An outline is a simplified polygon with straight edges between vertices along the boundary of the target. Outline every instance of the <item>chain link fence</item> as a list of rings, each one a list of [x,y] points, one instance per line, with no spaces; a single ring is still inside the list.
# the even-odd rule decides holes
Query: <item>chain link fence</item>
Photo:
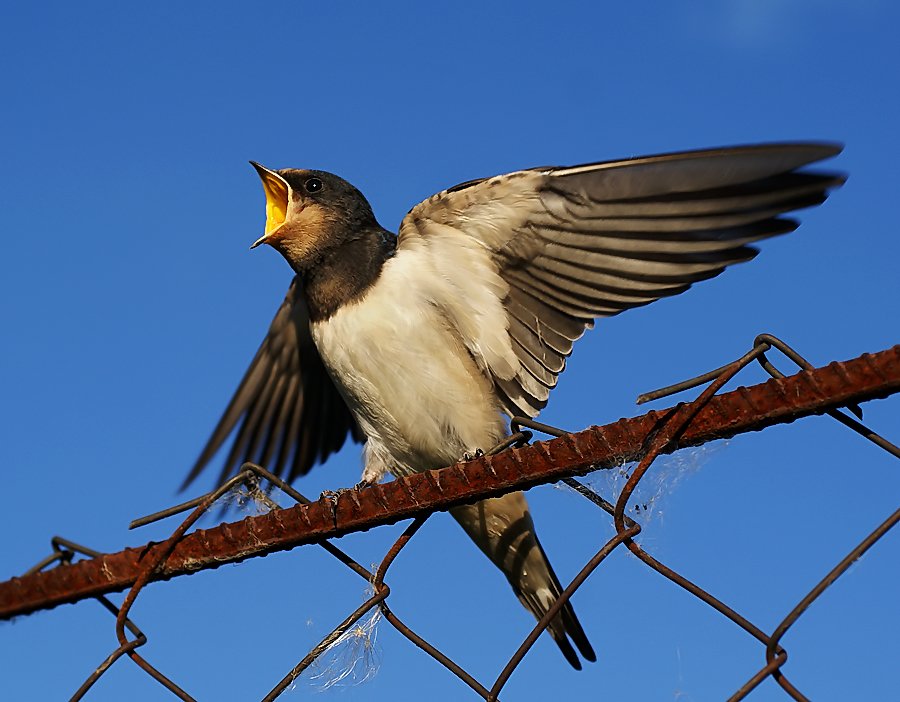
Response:
[[[641,403],[708,384],[694,401],[573,434],[527,419],[513,418],[509,439],[470,462],[370,487],[328,493],[312,502],[261,466],[245,464],[240,473],[209,494],[132,522],[132,528],[190,512],[165,542],[105,555],[60,537],[52,540],[52,553],[23,575],[0,584],[0,618],[4,619],[94,597],[114,616],[118,647],[90,673],[71,700],[85,699],[94,683],[125,656],[180,700],[196,699],[139,652],[148,639],[129,614],[148,582],[170,579],[281,550],[315,544],[370,585],[370,595],[278,681],[263,700],[275,700],[321,656],[355,636],[364,642],[380,617],[471,689],[473,698],[498,701],[508,680],[558,611],[615,549],[628,549],[643,565],[699,599],[758,642],[761,665],[752,678],[736,682],[731,700],[744,700],[764,679],[771,677],[791,700],[807,699],[783,671],[788,655],[780,641],[815,599],[900,520],[898,508],[843,558],[768,632],[642,548],[635,540],[642,530],[640,504],[634,504],[635,492],[659,455],[822,413],[899,459],[899,448],[861,423],[860,402],[889,396],[900,389],[900,346],[846,362],[815,368],[785,343],[770,335],[760,335],[743,358],[694,379],[640,397]],[[610,517],[616,533],[599,547],[564,590],[561,597],[518,646],[495,680],[479,680],[401,620],[390,606],[389,569],[432,514],[456,505],[556,481],[568,486]],[[407,519],[412,520],[376,566],[367,568],[330,541],[336,537]],[[190,531],[203,514],[235,494],[267,509],[265,513],[211,529]],[[626,466],[623,484],[616,494],[603,496],[574,476]],[[728,381],[755,360],[773,377],[767,383],[718,394]],[[802,370],[787,378],[765,354],[775,348]],[[348,675],[357,663],[366,670],[369,651],[364,644],[343,674]],[[297,504],[283,509],[271,498],[277,489]],[[109,593],[128,590],[121,607],[111,603]],[[531,444],[535,432],[557,438]]]

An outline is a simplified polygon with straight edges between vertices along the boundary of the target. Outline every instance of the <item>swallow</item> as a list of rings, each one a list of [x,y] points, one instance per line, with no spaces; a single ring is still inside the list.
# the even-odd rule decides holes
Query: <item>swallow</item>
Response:
[[[322,170],[270,169],[253,162],[266,194],[265,233],[250,248],[265,244],[279,252],[296,274],[259,350],[187,479],[190,484],[235,432],[222,472],[223,480],[247,460],[294,481],[351,439],[365,442],[363,482],[450,466],[466,455],[497,445],[509,432],[507,418],[516,415],[534,417],[545,407],[576,341],[600,319],[680,293],[759,253],[752,243],[793,231],[799,224],[785,214],[822,203],[844,177],[804,167],[839,154],[841,146],[827,143],[780,143],[693,151],[565,167],[533,168],[465,182],[433,195],[408,211],[396,235],[380,225],[364,195],[344,179]],[[563,590],[538,539],[525,495],[516,492],[449,510],[468,535],[507,578],[516,596],[537,619],[543,616]],[[548,632],[573,668],[597,657],[569,602],[550,623]]]

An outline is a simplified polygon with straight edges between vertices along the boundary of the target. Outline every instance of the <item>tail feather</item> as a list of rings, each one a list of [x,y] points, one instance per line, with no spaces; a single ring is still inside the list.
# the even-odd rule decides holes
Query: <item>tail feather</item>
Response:
[[[559,597],[563,589],[536,535],[533,522],[523,492],[514,492],[500,497],[452,509],[451,513],[478,546],[505,575],[521,603],[538,619],[542,618]],[[596,655],[575,613],[571,603],[567,602],[549,624],[547,631],[557,644],[566,660],[578,671],[582,666],[572,642],[583,658],[591,662],[596,661]]]
[[[567,659],[577,670],[582,668],[570,645],[568,639],[574,643],[583,658],[590,662],[596,662],[596,655],[575,613],[571,602],[565,602],[558,615],[551,621],[548,631]],[[546,568],[534,577],[534,581],[544,580],[543,582],[533,583],[527,598],[510,579],[510,583],[522,603],[539,619],[545,614],[561,595],[563,589],[535,533],[532,531],[536,545],[537,562],[542,564]],[[546,601],[532,594],[535,585],[539,588],[538,592],[549,589],[551,598]]]

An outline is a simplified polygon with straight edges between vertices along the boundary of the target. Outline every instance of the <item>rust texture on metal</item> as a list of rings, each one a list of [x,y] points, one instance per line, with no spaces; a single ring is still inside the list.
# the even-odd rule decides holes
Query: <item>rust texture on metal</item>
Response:
[[[184,535],[168,544],[152,543],[0,582],[0,620],[132,587],[149,560],[156,562],[162,551],[171,551],[149,575],[149,581],[157,581],[367,529],[519,489],[524,489],[643,457],[655,435],[680,408],[674,407],[523,447],[433,471],[358,490],[349,490],[312,502]],[[838,407],[885,397],[900,389],[900,345],[891,349],[814,369],[709,398],[676,431],[666,430],[666,440],[653,450],[663,453],[828,411]]]
[[[486,702],[498,702],[501,691],[554,616],[610,553],[622,545],[647,566],[705,603],[760,642],[766,664],[728,699],[741,701],[769,676],[792,700],[808,700],[781,670],[789,658],[780,640],[818,597],[900,520],[900,508],[862,540],[791,611],[770,635],[700,586],[653,557],[634,541],[643,527],[626,514],[634,490],[660,453],[819,413],[827,415],[895,457],[900,458],[900,447],[860,422],[862,411],[856,403],[890,394],[898,389],[898,348],[818,370],[780,338],[761,333],[743,357],[705,374],[641,396],[639,403],[708,384],[696,399],[669,409],[575,434],[526,418],[512,417],[510,437],[487,451],[487,458],[398,482],[394,487],[326,494],[315,504],[262,466],[246,463],[237,474],[211,492],[132,522],[132,528],[189,512],[163,544],[148,544],[139,555],[127,595],[119,608],[103,595],[95,596],[116,618],[117,648],[91,673],[71,699],[79,701],[117,660],[126,656],[180,700],[193,702],[193,697],[136,651],[149,639],[129,618],[130,609],[147,583],[215,565],[313,541],[372,586],[371,596],[339,623],[262,698],[262,702],[273,702],[320,656],[345,638],[367,634],[353,628],[369,612],[380,613],[398,632],[458,678]],[[512,655],[489,688],[402,621],[387,603],[391,589],[385,581],[387,569],[434,511],[461,501],[553,481],[557,478],[612,517],[616,533],[591,557]],[[226,493],[254,500],[279,515],[286,534],[267,534],[263,518],[247,517],[242,524],[256,525],[239,532],[231,524],[204,532],[204,540],[181,553],[182,545],[196,539],[188,530]],[[372,570],[368,570],[326,539],[415,515],[414,519]],[[123,554],[106,556],[68,540],[54,536],[51,553],[18,579],[27,600],[39,575],[72,574],[83,564],[89,569],[104,568],[111,574],[107,560]],[[570,475],[635,460],[626,483],[611,503]],[[726,383],[754,360],[777,381],[717,396]],[[775,349],[806,371],[788,379],[765,355]],[[268,496],[271,488],[277,488],[303,508],[287,524],[284,510]],[[534,432],[555,436],[557,440],[525,449]],[[204,547],[217,549],[210,565]],[[387,509],[390,498],[397,500],[401,510]],[[76,554],[93,559],[72,565]],[[251,552],[246,544],[245,538],[261,546]],[[94,588],[96,574],[82,573]],[[230,540],[223,540],[222,528],[231,528]],[[366,496],[375,495],[376,507],[366,502]],[[175,570],[174,553],[180,558],[181,570]],[[52,598],[31,608],[54,605]],[[46,594],[48,582],[39,582]]]

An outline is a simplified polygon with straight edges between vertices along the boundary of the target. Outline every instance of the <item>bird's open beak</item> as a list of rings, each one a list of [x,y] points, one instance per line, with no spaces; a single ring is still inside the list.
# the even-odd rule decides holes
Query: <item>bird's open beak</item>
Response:
[[[262,181],[266,198],[266,221],[264,235],[252,244],[251,250],[263,243],[267,243],[267,239],[284,223],[288,207],[290,190],[286,181],[275,172],[255,162],[250,161],[251,165],[255,168]]]

